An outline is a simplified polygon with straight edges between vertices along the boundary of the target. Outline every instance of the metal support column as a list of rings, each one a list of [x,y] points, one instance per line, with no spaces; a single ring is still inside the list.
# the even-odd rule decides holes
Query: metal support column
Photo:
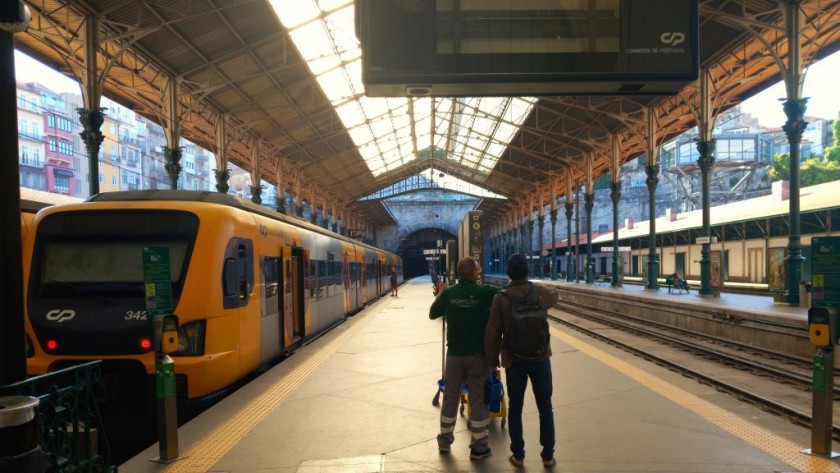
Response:
[[[612,204],[613,208],[613,258],[612,271],[611,286],[618,287],[622,286],[621,277],[621,264],[619,252],[619,242],[618,233],[619,221],[618,208],[620,200],[622,185],[620,181],[614,181],[610,183]]]
[[[573,275],[572,276],[573,267],[571,239],[572,233],[573,203],[568,200],[568,193],[567,195],[567,200],[565,203],[565,212],[567,223],[566,246],[566,281],[572,281]]]
[[[163,147],[166,162],[165,167],[170,179],[170,188],[174,190],[177,189],[178,180],[182,167],[180,163],[182,155],[182,151],[181,147],[176,147],[172,148],[168,147]]]
[[[540,278],[545,277],[543,269],[544,267],[543,255],[542,253],[544,245],[543,235],[544,231],[545,221],[545,216],[542,212],[538,217],[538,244],[537,273]]]
[[[0,155],[5,156],[0,161],[0,224],[4,230],[0,239],[0,263],[3,269],[3,284],[0,284],[0,298],[3,302],[3,309],[0,313],[0,344],[3,348],[4,355],[0,357],[0,385],[9,384],[26,379],[26,364],[24,326],[22,251],[20,205],[19,158],[17,128],[17,105],[13,33],[0,30],[0,119],[5,125],[0,128]]]
[[[802,83],[800,47],[801,23],[800,0],[784,0],[786,28],[788,39],[788,67],[784,76],[786,87],[787,99],[783,105],[787,121],[782,127],[787,137],[790,147],[789,215],[790,227],[785,266],[785,283],[781,301],[794,305],[799,305],[799,287],[803,261],[800,228],[800,170],[801,138],[807,124],[804,119],[808,98],[802,98]]]
[[[655,226],[656,216],[655,195],[658,182],[659,164],[647,164],[646,169],[647,178],[646,183],[649,194],[649,220],[650,224],[649,237],[649,248],[647,277],[645,287],[648,289],[659,289],[658,277],[659,273],[659,260],[656,245],[656,230]]]
[[[552,247],[551,256],[551,280],[557,280],[557,259],[556,236],[556,229],[558,209],[554,208],[550,212],[551,234]]]
[[[257,205],[261,205],[262,201],[261,195],[262,193],[262,189],[260,185],[255,185],[257,186],[252,186],[250,187],[251,195],[251,201]]]
[[[527,248],[526,246],[527,252],[526,252],[528,259],[528,265],[529,269],[528,273],[529,277],[533,277],[534,273],[533,268],[533,235],[534,221],[530,214],[529,215],[526,221],[528,237]],[[530,208],[529,212],[531,212]]]
[[[228,162],[227,157],[227,130],[228,114],[221,114],[218,118],[215,126],[216,154],[217,169],[215,172],[216,188],[218,192],[225,194],[229,191],[229,184],[230,173],[227,167]]]
[[[102,92],[102,85],[97,68],[97,54],[99,26],[99,18],[93,15],[85,16],[84,29],[85,72],[82,84],[82,89],[84,108],[77,109],[83,130],[80,134],[87,151],[89,179],[89,194],[92,196],[99,193],[99,150],[105,136],[99,131],[104,121],[104,108],[100,107]]]
[[[700,155],[698,162],[701,171],[702,185],[702,235],[708,238],[706,242],[702,244],[700,265],[701,273],[701,286],[698,293],[701,297],[710,297],[714,295],[714,291],[711,287],[710,283],[711,275],[711,261],[710,257],[711,249],[711,228],[710,223],[711,203],[710,174],[715,161],[713,154],[715,146],[715,141],[699,141],[696,145]]]
[[[592,212],[594,205],[594,192],[590,187],[584,195],[586,216],[586,235],[587,233],[586,250],[585,277],[585,282],[588,284],[594,284],[594,271],[592,253]]]
[[[576,223],[575,236],[575,247],[574,258],[575,262],[574,267],[574,279],[576,283],[579,282],[579,273],[578,268],[580,265],[580,188],[578,187],[575,191],[575,219]]]
[[[229,170],[225,169],[223,170],[218,170],[214,171],[216,183],[215,186],[218,192],[225,194],[229,191],[229,183],[230,174]]]

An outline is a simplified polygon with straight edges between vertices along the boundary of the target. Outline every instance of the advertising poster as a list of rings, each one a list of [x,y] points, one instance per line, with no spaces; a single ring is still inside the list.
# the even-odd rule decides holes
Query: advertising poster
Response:
[[[768,249],[768,274],[767,278],[768,282],[768,289],[772,292],[783,292],[785,281],[785,247],[778,247]]]
[[[716,250],[710,252],[710,288],[721,289],[723,280],[721,261],[722,259],[722,252]]]

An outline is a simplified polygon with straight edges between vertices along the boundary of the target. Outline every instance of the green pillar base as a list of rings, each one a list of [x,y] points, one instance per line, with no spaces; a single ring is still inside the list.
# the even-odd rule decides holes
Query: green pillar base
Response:
[[[656,262],[649,262],[648,265],[647,281],[646,288],[649,289],[659,289],[658,275],[659,273],[659,265],[658,261]]]
[[[799,297],[799,292],[795,293],[783,293],[778,296],[778,302],[791,305],[792,306],[798,306],[800,302]]]

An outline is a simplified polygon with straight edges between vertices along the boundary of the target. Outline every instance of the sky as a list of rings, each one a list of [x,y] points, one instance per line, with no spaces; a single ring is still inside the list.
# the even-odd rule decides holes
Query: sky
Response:
[[[809,97],[806,110],[806,116],[832,120],[838,118],[838,111],[840,111],[840,94],[831,91],[837,87],[836,83],[838,75],[840,75],[840,53],[836,53],[812,65],[806,72],[802,97]],[[780,99],[784,99],[786,94],[784,84],[780,82],[742,103],[742,111],[750,113],[754,117],[758,118],[760,124],[768,126],[782,126],[786,120]]]
[[[803,96],[809,98],[805,116],[834,120],[838,118],[838,111],[840,111],[840,93],[832,93],[832,88],[836,88],[837,78],[840,74],[840,51],[827,58],[812,65],[806,73]],[[15,66],[17,79],[22,82],[37,82],[58,93],[65,92],[80,93],[78,83],[18,51],[15,51]],[[759,124],[770,127],[780,127],[786,120],[780,99],[785,97],[785,90],[782,82],[749,99],[742,104],[742,110],[759,119]]]

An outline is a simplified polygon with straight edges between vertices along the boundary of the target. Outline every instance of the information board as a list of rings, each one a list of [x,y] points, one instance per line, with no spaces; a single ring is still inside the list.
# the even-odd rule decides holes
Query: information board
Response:
[[[840,237],[814,237],[811,241],[812,273],[812,306],[819,307],[834,307],[840,309]]]
[[[171,267],[170,269],[169,248],[166,246],[148,246],[143,248],[143,262],[144,280],[147,316],[150,321],[153,316],[171,314],[173,309],[172,300]]]
[[[362,49],[362,78],[367,96],[484,96],[585,95],[652,95],[675,94],[699,76],[699,12],[698,1],[654,0],[580,0],[563,2],[539,0],[495,1],[386,0],[356,0],[357,33]]]

